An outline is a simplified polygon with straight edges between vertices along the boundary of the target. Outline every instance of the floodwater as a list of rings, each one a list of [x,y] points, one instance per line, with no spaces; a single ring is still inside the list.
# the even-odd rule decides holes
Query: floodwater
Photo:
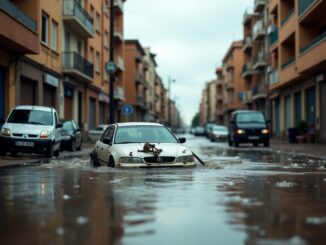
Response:
[[[94,168],[89,166],[88,160],[75,159],[65,160],[53,160],[47,165],[0,170],[0,244],[162,244],[326,244],[326,162],[322,160],[306,158],[290,153],[275,152],[264,148],[241,147],[240,149],[230,148],[224,143],[212,143],[205,139],[189,136],[187,145],[207,163],[206,167],[199,165],[193,169],[123,170],[104,167]]]

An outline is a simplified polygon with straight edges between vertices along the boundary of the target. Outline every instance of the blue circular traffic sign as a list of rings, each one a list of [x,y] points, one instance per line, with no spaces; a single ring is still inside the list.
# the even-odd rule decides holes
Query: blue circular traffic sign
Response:
[[[132,114],[133,112],[133,107],[131,105],[125,104],[127,105],[123,105],[122,108],[122,113],[127,116]]]

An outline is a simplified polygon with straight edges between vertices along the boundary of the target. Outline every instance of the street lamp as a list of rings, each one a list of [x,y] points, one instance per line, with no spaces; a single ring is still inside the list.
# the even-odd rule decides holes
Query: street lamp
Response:
[[[115,78],[114,73],[116,69],[116,67],[114,63],[114,35],[113,37],[114,31],[114,0],[110,0],[110,51],[109,62],[106,67],[109,74],[110,79],[109,104],[109,109],[110,119],[109,121],[112,125],[115,121],[115,111],[114,92],[114,84]],[[112,69],[107,69],[110,68],[110,65]]]
[[[174,80],[176,79],[171,79],[171,78],[169,75],[168,82],[168,123],[170,128],[171,126],[171,83],[176,81]]]

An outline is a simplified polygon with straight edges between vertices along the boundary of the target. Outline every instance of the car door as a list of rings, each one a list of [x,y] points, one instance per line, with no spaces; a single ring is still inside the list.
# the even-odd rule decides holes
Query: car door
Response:
[[[74,129],[75,139],[76,145],[78,148],[81,144],[81,132],[76,122],[74,121],[72,121],[73,129]]]
[[[104,144],[103,149],[103,153],[102,158],[105,163],[108,164],[110,155],[111,155],[110,153],[110,149],[112,146],[113,145]],[[109,127],[109,129],[108,133],[106,137],[110,138],[112,139],[112,143],[113,143],[113,139],[115,131],[115,127],[113,126],[111,127]]]
[[[108,127],[101,136],[100,141],[99,139],[96,143],[96,150],[98,157],[102,164],[106,164],[108,162],[109,156],[109,149],[110,145],[105,144],[103,141],[104,138],[109,138],[107,137],[113,136],[114,132],[114,127],[112,126],[110,127]]]
[[[58,116],[56,111],[54,111],[54,129],[55,141],[59,148],[60,148],[61,138],[61,128],[57,128],[58,122],[59,124]]]

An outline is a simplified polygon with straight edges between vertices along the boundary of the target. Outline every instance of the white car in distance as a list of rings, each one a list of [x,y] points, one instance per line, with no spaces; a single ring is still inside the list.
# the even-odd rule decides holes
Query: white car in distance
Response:
[[[192,151],[183,145],[182,144],[187,140],[184,138],[177,139],[165,126],[155,123],[118,123],[110,125],[104,132],[99,140],[95,143],[95,148],[91,154],[91,165],[95,166],[104,165],[111,167],[130,168],[175,167],[194,167],[196,165]]]

